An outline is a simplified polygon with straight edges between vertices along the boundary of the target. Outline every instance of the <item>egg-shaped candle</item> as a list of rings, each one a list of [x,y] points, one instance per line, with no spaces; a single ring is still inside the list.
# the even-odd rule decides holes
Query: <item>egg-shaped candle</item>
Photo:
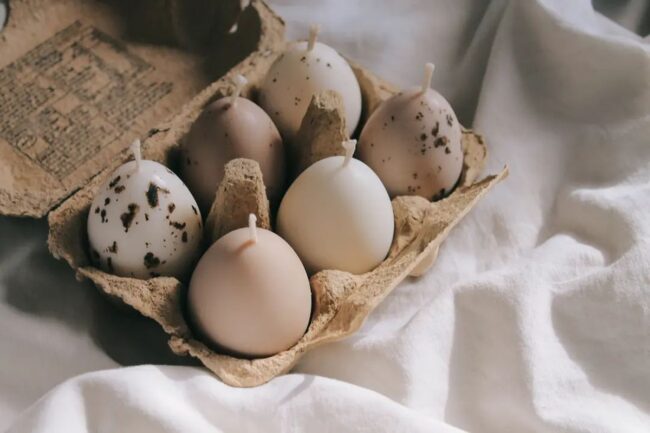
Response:
[[[429,62],[425,68],[424,85],[403,91],[383,102],[372,114],[363,128],[359,142],[359,158],[371,167],[379,176],[392,197],[399,195],[418,195],[431,200],[440,199],[452,191],[460,176],[463,164],[463,154],[461,142],[462,134],[461,127],[451,106],[444,97],[430,87],[434,66]]]
[[[235,230],[222,237],[211,246],[201,258],[194,271],[189,285],[188,306],[192,320],[199,332],[217,347],[229,352],[249,357],[264,357],[286,350],[295,344],[307,330],[311,313],[311,293],[308,276],[299,258],[289,244],[273,232],[256,227],[256,218],[252,213],[249,217],[249,227]]]
[[[202,223],[200,211],[196,202],[187,187],[170,169],[155,161],[140,159],[140,143],[137,139],[131,148],[134,154],[134,160],[129,161],[117,168],[99,189],[92,203],[87,220],[87,230],[92,261],[104,270],[115,275],[145,279],[158,276],[172,276],[181,278],[187,275],[197,255],[202,235]]]
[[[240,74],[236,79],[234,93],[230,96],[219,99],[207,106],[192,126],[181,147],[182,153],[182,176],[199,203],[202,210],[207,213],[215,197],[216,190],[223,177],[225,164],[236,158],[247,158],[257,161],[260,165],[270,202],[278,202],[284,189],[285,176],[284,147],[279,133],[271,118],[256,104],[248,99],[239,96],[241,91],[248,81]]]
[[[313,95],[326,90],[336,91],[342,97],[345,113],[346,128],[349,136],[355,131],[361,114],[361,92],[356,76],[347,61],[330,46],[316,41],[319,26],[312,26],[308,41],[291,43],[271,66],[260,88],[259,102],[278,127],[284,139],[292,141],[297,133]]]
[[[394,225],[393,211],[388,193],[375,173],[364,163],[352,157],[356,142],[351,140],[344,142],[347,156],[336,156],[325,158],[309,166],[290,186],[281,203],[277,219],[278,233],[292,245],[310,273],[326,269],[336,269],[358,274],[372,270],[386,257],[393,239]]]

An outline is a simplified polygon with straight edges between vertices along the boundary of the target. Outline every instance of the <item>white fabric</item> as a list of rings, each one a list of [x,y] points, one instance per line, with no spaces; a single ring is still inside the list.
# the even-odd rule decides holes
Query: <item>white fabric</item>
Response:
[[[7,16],[7,8],[5,2],[5,0],[0,0],[0,31],[3,30]]]
[[[492,1],[413,0],[402,2],[286,0],[275,2],[277,11],[287,19],[290,37],[304,36],[310,21],[323,24],[323,40],[400,85],[420,83],[423,62],[433,60],[437,65],[434,86],[450,98],[462,121],[486,135],[490,148],[489,173],[509,164],[512,175],[486,198],[448,238],[433,269],[424,277],[402,283],[371,316],[358,335],[310,352],[293,373],[254,389],[230,389],[201,368],[144,366],[93,373],[72,379],[50,392],[19,417],[10,432],[64,432],[125,431],[139,432],[296,431],[442,432],[460,430],[483,432],[648,432],[650,423],[650,42],[594,11],[589,0]],[[8,302],[0,306],[0,353],[1,423],[16,420],[15,413],[46,388],[78,371],[88,371],[116,365],[104,353],[124,364],[176,361],[162,358],[163,336],[127,312],[110,307],[87,286],[74,283],[68,273],[45,257],[43,224],[2,219],[0,234],[12,242],[1,245],[0,289]],[[648,29],[648,1],[619,2],[614,14],[632,29]],[[34,290],[52,280],[56,295],[67,297],[54,308],[35,309],[21,290],[47,297],[48,290]],[[613,2],[598,1],[600,8],[611,11]],[[19,334],[24,326],[34,331]]]

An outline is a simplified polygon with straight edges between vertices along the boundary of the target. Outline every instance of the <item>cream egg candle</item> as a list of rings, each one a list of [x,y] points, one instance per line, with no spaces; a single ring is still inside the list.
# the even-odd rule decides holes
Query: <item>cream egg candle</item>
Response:
[[[462,133],[460,125],[452,108],[445,98],[430,87],[434,66],[429,62],[425,67],[424,85],[403,91],[382,103],[371,115],[362,131],[359,142],[359,158],[369,165],[381,179],[391,196],[404,195],[419,195],[431,200],[442,198],[453,189],[459,178],[463,166]]]
[[[188,305],[191,316],[200,333],[217,346],[229,352],[250,357],[268,356],[288,349],[300,339],[307,329],[311,313],[311,291],[307,274],[299,258],[289,244],[273,232],[256,227],[256,217],[252,213],[249,217],[249,227],[235,230],[227,234],[214,243],[201,258],[191,278],[188,295]]]
[[[355,75],[347,61],[330,46],[316,41],[319,30],[319,26],[312,26],[308,41],[294,42],[280,55],[270,68],[260,89],[260,104],[272,118],[285,139],[291,141],[298,131],[311,99],[313,95],[326,90],[332,90],[338,92],[342,98],[345,111],[345,118],[348,135],[352,135],[358,124],[361,112],[361,94],[359,85]]]
[[[317,161],[300,174],[289,188],[281,203],[277,217],[278,231],[294,248],[310,273],[326,269],[336,269],[358,274],[369,271],[378,265],[386,256],[392,242],[394,227],[393,211],[389,196],[377,175],[364,163],[352,157],[356,141],[350,140],[343,143],[347,156],[334,156]]]
[[[267,194],[271,202],[279,201],[284,188],[285,176],[284,148],[279,132],[270,117],[255,103],[239,96],[247,81],[244,76],[240,75],[235,78],[235,90],[231,96],[222,98],[208,105],[193,125],[182,145],[183,168],[182,176],[199,203],[202,210],[207,211],[214,199],[217,188],[223,177],[225,164],[234,158],[248,158],[259,162],[267,190]]]
[[[118,167],[100,188],[92,203],[88,216],[87,231],[93,262],[105,270],[116,275],[143,279],[162,275],[180,278],[187,274],[196,256],[202,235],[202,224],[200,211],[192,195],[185,185],[170,169],[155,161],[140,159],[140,143],[137,139],[131,147],[135,159]]]

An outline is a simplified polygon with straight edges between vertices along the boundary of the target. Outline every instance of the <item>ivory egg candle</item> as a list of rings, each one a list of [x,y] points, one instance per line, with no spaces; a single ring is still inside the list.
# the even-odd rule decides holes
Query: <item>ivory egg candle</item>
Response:
[[[142,160],[140,156],[140,143],[138,139],[132,146],[135,159],[120,166],[100,188],[91,205],[87,223],[88,238],[93,262],[109,273],[125,277],[146,278],[158,276],[174,276],[179,278],[187,274],[197,254],[202,235],[201,215],[196,202],[190,192],[180,179],[168,168],[154,161]]]
[[[419,195],[430,200],[441,199],[453,189],[460,176],[463,164],[463,154],[461,142],[462,134],[460,125],[452,108],[445,98],[430,87],[434,66],[430,63],[425,66],[425,76],[423,85],[403,91],[385,101],[372,113],[362,131],[359,142],[359,158],[367,164],[378,174],[391,196],[404,195]]]
[[[343,100],[348,135],[352,135],[359,121],[361,110],[361,92],[356,76],[347,61],[330,46],[316,41],[319,28],[312,25],[308,42],[293,42],[278,58],[270,68],[260,89],[259,103],[271,117],[279,129],[284,139],[291,141],[296,135],[313,95],[326,90],[338,91]]]
[[[238,75],[235,81],[235,90],[231,96],[222,98],[209,105],[201,114],[193,125],[182,145],[183,168],[182,175],[188,186],[195,196],[203,211],[208,211],[214,199],[216,191],[223,177],[225,164],[236,158],[247,158],[257,161],[260,166],[270,202],[278,202],[284,189],[285,175],[284,148],[279,132],[270,117],[255,103],[239,96],[247,81],[244,76]]]
[[[252,213],[249,217],[249,227],[235,230],[227,234],[214,243],[201,258],[191,278],[188,295],[188,306],[193,320],[199,331],[213,343],[228,351],[245,356],[256,357],[268,356],[283,351],[294,345],[302,336],[308,327],[311,311],[311,293],[308,276],[296,253],[283,239],[270,231],[256,227],[256,218]]]
[[[346,149],[346,156],[334,156],[323,159],[311,165],[293,182],[282,200],[277,217],[278,233],[292,245],[310,273],[326,269],[335,269],[360,274],[371,270],[385,258],[392,242],[394,227],[393,211],[389,196],[377,175],[364,163],[352,157],[356,141],[350,140],[343,144]]]

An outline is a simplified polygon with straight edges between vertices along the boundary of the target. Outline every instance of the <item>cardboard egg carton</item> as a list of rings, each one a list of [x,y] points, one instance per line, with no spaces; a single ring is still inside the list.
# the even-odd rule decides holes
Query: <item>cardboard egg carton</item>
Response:
[[[88,251],[86,220],[93,196],[112,171],[130,158],[126,148],[133,138],[143,138],[143,157],[159,161],[176,170],[180,144],[201,111],[208,103],[231,93],[233,78],[240,73],[249,80],[242,96],[254,99],[267,70],[285,46],[283,21],[261,0],[255,0],[242,12],[238,1],[198,2],[197,10],[184,11],[182,1],[167,0],[163,7],[151,8],[151,0],[129,2],[133,10],[155,10],[155,14],[140,22],[135,37],[121,12],[108,1],[56,0],[15,0],[8,29],[0,38],[0,79],[11,79],[22,92],[42,98],[45,108],[29,107],[30,98],[23,98],[24,117],[0,124],[0,170],[7,181],[0,183],[0,214],[41,216],[49,212],[49,248],[53,255],[68,262],[80,278],[92,280],[102,292],[125,303],[160,324],[169,337],[169,345],[175,353],[195,357],[224,382],[234,386],[256,386],[290,370],[309,349],[353,334],[377,305],[407,276],[424,274],[434,263],[438,249],[451,230],[495,184],[507,176],[507,170],[477,181],[488,154],[483,138],[469,130],[463,131],[464,168],[456,189],[447,198],[433,203],[413,195],[393,199],[396,232],[388,258],[369,274],[357,275],[327,269],[310,277],[314,304],[310,325],[300,341],[288,350],[266,358],[241,359],[216,352],[197,338],[187,321],[185,306],[186,284],[168,276],[142,280],[114,276],[92,266]],[[210,215],[206,219],[206,238],[215,239],[234,228],[246,226],[246,213],[255,212],[264,226],[270,226],[273,220],[257,163],[241,159],[229,162]],[[302,168],[324,157],[343,152],[337,144],[345,137],[340,97],[329,91],[313,97],[297,138],[298,164]],[[363,99],[362,125],[379,103],[394,94],[395,88],[351,61],[361,88]],[[80,62],[79,73],[69,77],[66,71]],[[103,139],[102,145],[88,150],[88,141]],[[57,129],[50,125],[67,121],[70,126]],[[69,146],[70,153],[56,153],[61,145]],[[69,133],[81,122],[87,130]],[[21,120],[37,126],[22,129]],[[94,75],[83,74],[88,65]]]

